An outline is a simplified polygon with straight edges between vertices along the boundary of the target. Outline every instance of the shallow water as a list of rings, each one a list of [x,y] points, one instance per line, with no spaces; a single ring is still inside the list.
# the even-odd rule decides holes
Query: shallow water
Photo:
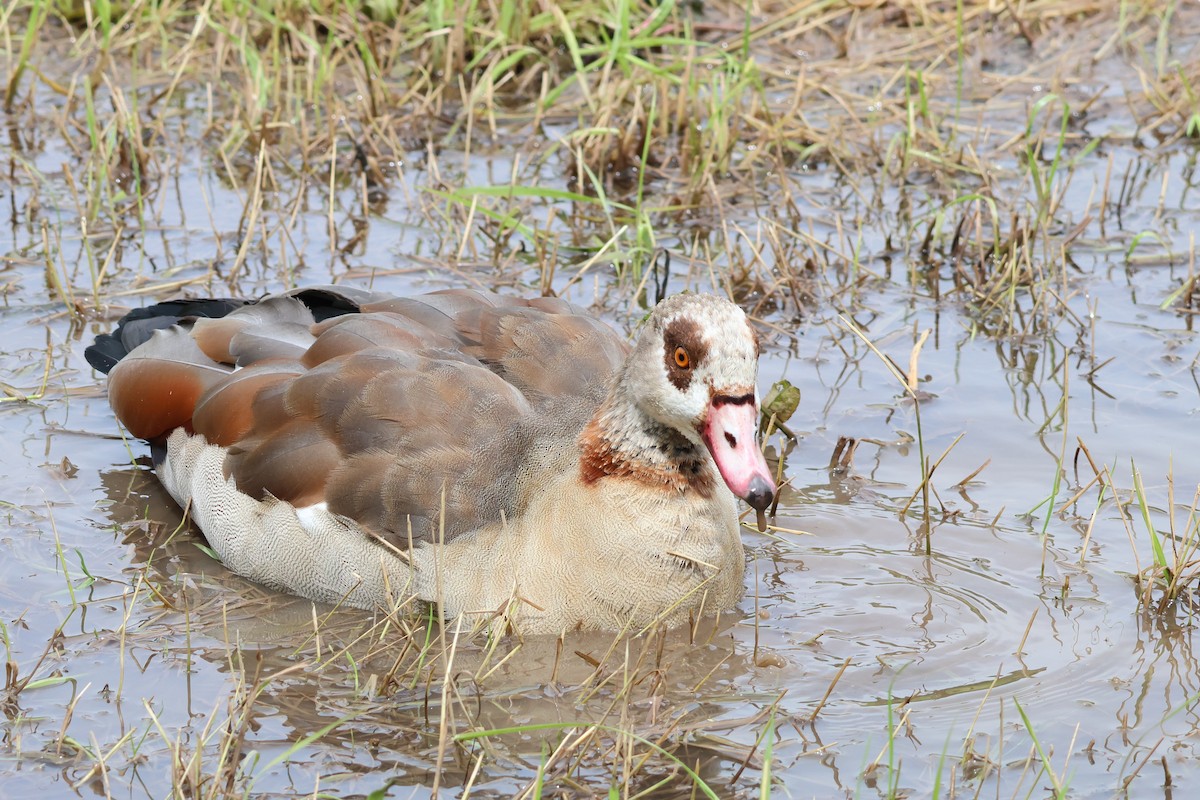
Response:
[[[460,247],[462,231],[428,213],[426,189],[436,183],[417,148],[368,218],[360,216],[356,185],[334,191],[339,244],[364,231],[350,252],[331,252],[327,195],[319,182],[285,182],[233,278],[244,198],[202,148],[163,144],[164,175],[140,224],[126,216],[115,248],[111,225],[83,236],[64,172],[79,160],[49,125],[0,143],[12,182],[4,191],[0,377],[12,390],[0,407],[0,428],[9,453],[0,466],[0,613],[10,670],[0,725],[0,770],[6,795],[163,797],[191,775],[213,792],[230,729],[255,753],[240,765],[255,795],[366,794],[395,782],[389,797],[428,796],[438,764],[448,793],[507,798],[529,784],[547,753],[594,721],[662,743],[723,796],[757,796],[768,729],[775,791],[786,797],[1047,794],[1057,779],[1076,797],[1165,796],[1197,785],[1200,676],[1187,604],[1162,612],[1143,605],[1131,577],[1151,562],[1150,540],[1131,492],[1136,465],[1161,530],[1172,513],[1182,534],[1200,477],[1200,454],[1189,428],[1200,406],[1191,310],[1162,304],[1191,274],[1200,213],[1193,142],[1153,149],[1119,136],[1074,167],[1057,229],[1036,246],[1035,262],[1054,270],[1052,247],[1081,222],[1064,274],[1049,281],[1062,302],[1040,307],[1022,290],[1008,312],[979,312],[915,265],[916,243],[889,250],[946,200],[881,178],[865,194],[826,165],[805,165],[775,179],[798,200],[797,218],[746,203],[725,210],[747,234],[732,244],[713,234],[715,273],[757,251],[768,274],[790,270],[758,242],[772,226],[794,226],[857,261],[802,278],[811,300],[763,307],[762,388],[783,377],[802,389],[775,536],[747,532],[747,598],[731,613],[698,629],[615,641],[609,636],[458,642],[448,684],[444,657],[419,658],[426,632],[377,629],[372,615],[287,600],[224,572],[139,461],[147,448],[123,438],[82,349],[126,307],[180,292],[254,295],[294,284],[345,281],[403,293],[470,284],[529,293],[540,277],[530,269],[493,266],[485,236]],[[442,185],[502,185],[537,144],[517,122],[487,146],[440,151]],[[552,284],[628,331],[642,313],[610,268],[598,267],[580,279],[564,264]],[[1130,129],[1119,103],[1133,80],[1107,61],[1074,90],[1109,102],[1090,136]],[[47,255],[88,308],[89,263],[102,264],[112,247],[102,313],[74,319],[47,283]],[[932,332],[920,355],[920,414],[881,362],[838,316],[850,317],[903,369],[920,331]],[[708,263],[689,259],[688,230],[659,230],[659,244],[673,252],[672,290],[713,290]],[[558,791],[609,786],[607,744],[587,742],[569,776],[551,772]],[[919,436],[931,461],[953,446],[935,471],[928,521],[920,500],[901,513],[921,481]],[[1065,505],[1093,476],[1078,442],[1112,475],[1124,512],[1093,486]],[[564,728],[511,732],[446,748],[442,734],[549,723]],[[1122,178],[1121,203],[1100,208],[1096,198],[1110,172]],[[859,440],[849,469],[829,468],[839,437]],[[570,165],[549,157],[536,172],[548,185],[560,184]],[[999,187],[1022,192],[1015,162],[997,164]],[[667,775],[666,761],[637,774],[631,793]],[[678,775],[654,796],[689,796],[693,784]],[[434,642],[453,639],[453,629],[429,632]],[[203,107],[184,91],[183,109]]]

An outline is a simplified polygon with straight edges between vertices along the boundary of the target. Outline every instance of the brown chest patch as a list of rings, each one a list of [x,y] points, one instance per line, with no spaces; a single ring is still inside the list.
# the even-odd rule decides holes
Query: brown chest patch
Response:
[[[597,420],[592,420],[579,437],[581,476],[585,484],[591,485],[604,478],[614,478],[628,480],[650,487],[682,493],[691,490],[706,500],[712,496],[713,480],[702,459],[686,455],[673,454],[670,447],[657,448],[651,452],[636,454],[627,452],[615,446],[604,434]]]

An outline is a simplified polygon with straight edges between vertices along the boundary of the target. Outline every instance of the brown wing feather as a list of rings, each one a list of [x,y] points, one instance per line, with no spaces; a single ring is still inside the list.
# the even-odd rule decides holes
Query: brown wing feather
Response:
[[[155,332],[152,338],[116,364],[110,372],[108,390],[110,403],[117,416],[133,435],[149,440],[165,436],[178,427],[191,428],[192,412],[198,399],[229,376],[229,369],[213,361],[203,354],[184,330],[174,328]]]
[[[532,308],[493,308],[465,314],[457,319],[460,332],[469,343],[464,349],[487,364],[531,398],[557,398],[567,396],[595,398],[602,393],[610,377],[624,360],[630,348],[609,326],[594,318],[568,313],[549,312]],[[573,309],[564,303],[568,312]]]
[[[222,318],[214,319],[197,319],[193,326],[190,334],[202,352],[209,358],[220,363],[233,364],[235,360],[230,352],[230,340],[247,326],[248,322],[235,315],[231,315]]]
[[[427,329],[453,339],[457,338],[454,322],[456,316],[468,310],[491,304],[486,296],[467,290],[447,290],[426,295],[416,298],[384,297],[363,305],[361,309],[363,313],[387,312],[413,321]]]
[[[236,443],[250,431],[253,421],[253,410],[257,396],[262,390],[303,374],[303,369],[296,361],[280,361],[276,362],[263,362],[230,374],[221,382],[213,386],[196,401],[192,421],[193,430],[204,435],[209,442],[226,446]]]
[[[258,392],[250,432],[230,449],[226,465],[241,490],[256,496],[267,493],[300,505],[325,500],[332,512],[348,516],[404,544],[411,516],[416,537],[423,540],[437,530],[443,486],[447,492],[445,526],[449,536],[478,527],[512,510],[512,493],[504,490],[520,467],[522,429],[530,427],[532,409],[518,390],[478,363],[459,355],[456,360],[440,360],[380,347],[330,359],[304,375],[286,376]]]
[[[191,325],[191,334],[199,347],[208,357],[220,363],[246,365],[262,358],[284,355],[295,357],[309,347],[315,339],[310,331],[314,321],[312,315],[301,301],[291,297],[275,296],[237,309],[225,317],[196,319]]]
[[[253,328],[242,332],[234,336],[230,343],[230,352],[238,366],[246,367],[265,361],[283,359],[297,361],[303,357],[314,339],[307,327],[293,326],[285,326],[285,330]],[[286,338],[280,337],[286,333]]]
[[[364,385],[358,399],[347,407],[339,422],[338,443],[346,458],[331,477],[326,489],[330,510],[354,518],[404,543],[410,518],[416,539],[425,539],[439,531],[443,492],[445,496],[445,529],[447,537],[472,530],[515,511],[513,483],[520,470],[534,413],[523,396],[498,376],[477,364],[421,359],[416,365],[396,367]]]
[[[299,506],[306,506],[325,500],[325,487],[329,474],[340,464],[341,456],[335,443],[307,418],[297,417],[264,436],[252,434],[231,447],[228,453],[226,467],[234,477],[240,490],[255,497],[271,495]]]
[[[339,356],[375,347],[382,347],[404,351],[416,351],[428,347],[450,347],[455,345],[454,340],[401,315],[389,312],[347,315],[336,317],[316,326],[317,339],[303,357],[303,362],[308,366],[312,367]]]

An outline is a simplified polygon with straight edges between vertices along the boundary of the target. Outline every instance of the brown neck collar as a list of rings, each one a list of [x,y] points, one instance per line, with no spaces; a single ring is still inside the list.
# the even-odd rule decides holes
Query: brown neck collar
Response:
[[[714,481],[710,458],[705,451],[678,432],[650,419],[634,407],[620,410],[606,402],[579,435],[581,477],[585,484],[592,485],[605,478],[628,480],[651,487],[687,493],[690,489],[705,498],[711,497]]]

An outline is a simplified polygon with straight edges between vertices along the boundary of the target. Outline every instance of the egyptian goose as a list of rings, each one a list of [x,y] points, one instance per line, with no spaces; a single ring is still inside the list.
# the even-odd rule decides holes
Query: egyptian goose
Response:
[[[776,489],[757,442],[757,337],[740,308],[708,295],[675,295],[654,308],[632,347],[606,325],[559,298],[520,300],[460,289],[402,298],[339,286],[297,290],[254,300],[178,300],[134,311],[86,350],[88,362],[109,375],[108,396],[117,417],[132,434],[152,442],[160,482],[191,515],[228,569],[262,584],[318,601],[389,609],[407,597],[438,603],[445,618],[480,613],[529,634],[681,622],[693,615],[728,609],[743,595],[744,561],[735,495],[760,511],[771,503]]]

